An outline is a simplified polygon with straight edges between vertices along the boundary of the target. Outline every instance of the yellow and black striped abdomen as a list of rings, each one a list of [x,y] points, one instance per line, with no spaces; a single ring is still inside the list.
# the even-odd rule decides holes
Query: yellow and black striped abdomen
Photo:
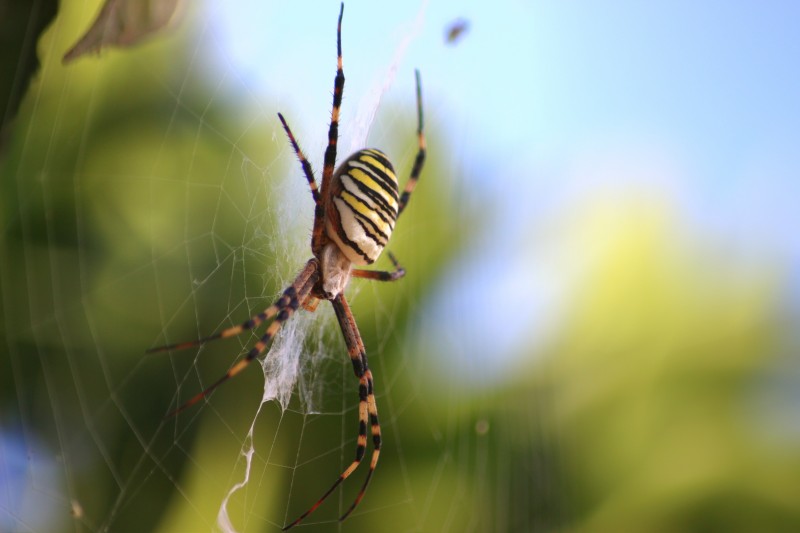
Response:
[[[371,264],[376,260],[388,242],[394,227],[398,211],[398,188],[397,179],[392,166],[385,154],[377,149],[364,149],[353,154],[339,166],[334,175],[331,184],[331,190],[326,212],[326,230],[329,236],[351,262],[360,265]]]

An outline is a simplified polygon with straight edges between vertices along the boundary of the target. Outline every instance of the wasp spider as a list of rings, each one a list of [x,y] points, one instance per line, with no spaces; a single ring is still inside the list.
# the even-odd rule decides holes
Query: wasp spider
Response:
[[[366,452],[368,429],[371,434],[373,446],[369,468],[364,482],[353,503],[339,519],[344,520],[362,500],[379,458],[381,446],[381,434],[374,391],[373,380],[364,345],[344,292],[351,277],[363,278],[380,281],[393,281],[405,276],[405,271],[390,252],[389,257],[394,267],[393,271],[376,271],[353,268],[374,263],[388,242],[398,217],[407,205],[423,166],[427,149],[424,135],[419,71],[416,77],[418,151],[408,180],[401,195],[392,165],[384,153],[376,149],[363,149],[352,154],[335,171],[339,114],[345,80],[342,65],[341,41],[342,3],[337,25],[337,71],[334,83],[333,101],[327,147],[325,151],[321,188],[317,184],[310,164],[303,153],[283,116],[278,116],[307,179],[315,205],[311,250],[313,255],[295,280],[271,306],[242,324],[197,340],[154,348],[148,352],[184,349],[222,338],[234,336],[268,321],[272,321],[254,347],[223,376],[170,413],[174,415],[197,403],[217,387],[243,370],[265,350],[281,327],[300,307],[313,312],[320,300],[330,300],[340,326],[359,386],[359,426],[355,458],[317,502],[283,530],[293,527],[314,511],[360,464]]]

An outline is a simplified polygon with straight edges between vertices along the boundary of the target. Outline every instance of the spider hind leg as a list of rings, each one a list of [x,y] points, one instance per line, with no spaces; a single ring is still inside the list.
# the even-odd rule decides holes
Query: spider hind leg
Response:
[[[367,363],[366,351],[351,310],[343,294],[339,294],[331,301],[345,340],[355,375],[359,380],[359,427],[356,447],[355,458],[317,502],[295,520],[284,527],[283,531],[290,529],[301,522],[318,508],[360,465],[365,455],[368,441],[368,427],[372,437],[373,449],[367,475],[354,501],[339,519],[341,521],[345,520],[361,502],[377,465],[380,454],[381,442],[381,432],[374,393],[373,377]]]

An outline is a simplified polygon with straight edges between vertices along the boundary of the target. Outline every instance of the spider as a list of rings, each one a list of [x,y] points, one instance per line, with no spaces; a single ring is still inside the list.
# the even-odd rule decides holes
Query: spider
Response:
[[[272,305],[241,324],[196,340],[153,348],[147,352],[177,350],[198,346],[214,340],[234,336],[272,320],[264,334],[243,359],[234,364],[227,373],[167,415],[176,415],[200,401],[220,385],[239,373],[264,352],[280,328],[300,307],[313,312],[321,300],[330,301],[341,329],[359,386],[359,425],[355,458],[317,502],[295,520],[284,527],[284,531],[295,526],[317,509],[336,488],[356,470],[365,455],[368,429],[371,434],[373,447],[367,475],[354,501],[338,520],[345,520],[362,500],[377,464],[381,447],[381,433],[371,371],[362,339],[344,293],[351,277],[380,281],[394,281],[403,277],[405,272],[391,252],[387,252],[394,271],[377,271],[354,268],[374,263],[385,247],[394,228],[396,220],[406,207],[422,170],[426,154],[419,71],[415,71],[416,81],[418,151],[408,180],[401,195],[392,165],[384,153],[376,149],[362,149],[352,154],[334,170],[336,159],[339,115],[345,79],[342,66],[341,29],[344,6],[342,2],[337,24],[337,71],[334,83],[333,102],[323,169],[321,188],[317,185],[312,168],[281,113],[278,117],[307,179],[315,206],[311,245],[312,257],[293,282]]]

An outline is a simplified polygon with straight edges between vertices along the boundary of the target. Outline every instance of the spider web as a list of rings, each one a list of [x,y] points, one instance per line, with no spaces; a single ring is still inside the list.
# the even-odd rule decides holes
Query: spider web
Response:
[[[310,330],[309,318],[306,314],[304,321],[296,320],[287,326],[262,364],[265,376],[265,386],[259,413],[265,402],[277,399],[284,410],[288,407],[291,394],[300,376],[299,390],[306,412],[316,412],[316,402],[314,397],[319,395],[321,379],[316,369],[329,351],[330,342],[323,342],[322,336],[317,336],[318,342],[313,350],[307,350],[305,368],[302,374],[298,372],[300,363],[298,355],[304,339]],[[354,122],[355,131],[351,139],[351,149],[346,153],[351,153],[366,145],[368,130],[374,118],[382,97],[392,84],[405,51],[414,35],[409,32],[399,46],[382,84],[378,90],[373,89],[358,107],[359,113]],[[221,504],[217,519],[217,525],[225,532],[237,531],[228,513],[228,504],[235,493],[245,488],[249,484],[254,450],[254,431],[258,416],[256,415],[248,431],[241,454],[245,462],[243,479],[231,487]],[[418,33],[424,10],[420,9],[415,26]],[[280,220],[291,220],[292,213],[281,213]],[[331,320],[325,320],[326,325],[329,330]]]
[[[387,151],[403,183],[416,153],[413,69],[421,69],[429,153],[422,179],[389,244],[409,274],[394,285],[354,280],[347,292],[374,370],[384,447],[367,496],[344,525],[336,521],[354,499],[367,469],[363,466],[300,526],[313,531],[709,531],[800,531],[798,310],[800,250],[796,225],[799,109],[786,51],[797,47],[796,7],[673,3],[478,2],[383,5],[352,0],[344,9],[343,46],[346,83],[341,119],[339,160],[363,144]],[[185,18],[129,48],[60,63],[100,10],[100,0],[39,0],[0,4],[0,40],[15,34],[14,46],[0,46],[0,85],[8,94],[0,146],[0,531],[276,531],[309,508],[352,460],[358,429],[356,380],[329,304],[291,318],[265,357],[179,416],[162,417],[223,375],[257,340],[264,328],[187,350],[145,355],[146,348],[197,338],[240,323],[271,304],[308,260],[313,207],[307,184],[275,115],[282,111],[319,175],[330,113],[338,3],[184,2]],[[113,0],[116,6],[149,7],[160,0]],[[45,32],[34,14],[59,13]],[[25,5],[32,17],[14,16]]]
[[[110,51],[59,68],[57,60],[97,6],[67,3],[41,42],[43,68],[22,109],[5,175],[17,175],[16,198],[18,249],[9,238],[4,249],[4,262],[20,253],[28,269],[4,269],[3,296],[12,388],[18,401],[9,436],[19,431],[22,454],[31,457],[21,472],[34,481],[8,508],[0,529],[117,531],[129,528],[179,530],[189,524],[225,530],[275,530],[312,503],[348,463],[355,447],[357,385],[332,312],[324,302],[315,313],[300,312],[282,328],[269,352],[259,360],[263,370],[263,394],[255,396],[257,373],[251,368],[187,412],[171,419],[157,419],[216,379],[255,342],[261,331],[166,355],[142,356],[147,347],[196,338],[241,322],[270,304],[306,262],[313,205],[298,165],[274,114],[283,111],[319,175],[333,80],[336,10],[319,10],[319,39],[296,35],[283,51],[298,50],[294,61],[307,65],[296,78],[280,74],[279,60],[265,93],[260,80],[238,69],[224,53],[216,25],[197,7],[174,33],[129,52]],[[402,59],[422,20],[422,8],[387,35],[383,47],[392,52],[368,64],[357,46],[345,47],[346,86],[338,159],[366,142],[395,153],[398,172],[405,175],[415,152],[413,70]],[[376,373],[384,366],[388,374],[378,377],[378,400],[389,446],[394,447],[396,478],[360,507],[368,514],[413,502],[401,439],[390,436],[397,417],[419,399],[405,362],[383,363],[409,333],[397,296],[385,297],[403,286],[369,287],[355,282],[349,293],[360,323]],[[334,525],[366,471],[362,471],[307,522]],[[162,509],[170,499],[179,500],[155,522],[138,516],[143,501]],[[281,10],[274,12],[272,48],[286,36],[277,29]],[[344,41],[362,18],[347,11]],[[36,405],[35,387],[44,387],[50,405]],[[3,440],[3,456],[16,457],[15,440]],[[399,406],[390,398],[396,388],[408,391]],[[30,304],[16,317],[9,311],[25,300]],[[42,416],[53,432],[39,434]],[[36,514],[42,498],[54,502]],[[404,83],[395,85],[395,74],[403,70]],[[42,213],[40,228],[31,213]]]

